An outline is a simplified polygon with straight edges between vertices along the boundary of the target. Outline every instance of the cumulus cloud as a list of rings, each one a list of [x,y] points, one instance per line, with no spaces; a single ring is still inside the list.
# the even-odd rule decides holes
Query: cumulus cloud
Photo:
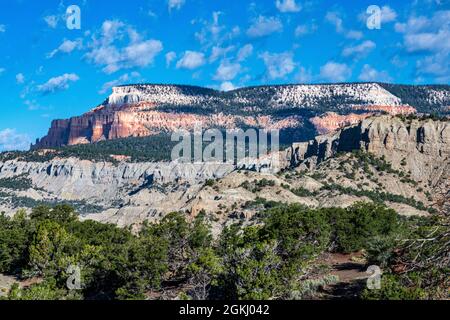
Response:
[[[388,6],[383,6],[381,9],[381,15],[382,23],[387,23],[395,21],[397,18],[397,12]]]
[[[297,37],[301,37],[312,33],[317,30],[317,25],[313,24],[312,25],[302,24],[303,25],[298,25],[295,30],[295,36]]]
[[[75,82],[79,80],[79,78],[77,74],[71,73],[69,74],[67,73],[60,76],[54,77],[50,79],[44,84],[38,86],[37,89],[40,93],[46,94],[53,93],[59,91],[67,90],[69,87],[70,82]]]
[[[342,17],[341,19],[340,15],[336,12],[327,12],[325,18],[327,22],[333,25],[338,33],[342,33],[344,30]]]
[[[396,31],[403,34],[403,47],[406,53],[415,54],[423,54],[424,56],[416,60],[416,72],[418,76],[435,76],[437,81],[442,82],[450,81],[450,40],[450,22],[450,10],[435,12],[432,17],[420,16],[410,16],[407,21],[403,23],[396,23],[395,28]]]
[[[222,57],[225,57],[227,54],[235,49],[235,47],[231,45],[226,47],[214,46],[212,49],[211,56],[210,54],[209,61],[210,63],[214,62],[218,59]]]
[[[370,52],[376,48],[376,44],[373,41],[367,40],[356,46],[350,46],[343,49],[342,54],[345,57],[353,57],[358,59],[367,56]]]
[[[177,63],[176,65],[177,69],[187,69],[192,70],[197,68],[205,64],[205,56],[203,53],[194,51],[186,51],[183,56]]]
[[[67,54],[73,52],[74,50],[78,50],[82,48],[82,39],[78,39],[74,41],[68,40],[65,39],[59,47],[51,52],[47,55],[47,58],[52,58],[59,53],[65,53]]]
[[[283,78],[294,71],[296,65],[293,59],[293,55],[291,52],[277,53],[273,53],[265,52],[259,56],[263,60],[266,67],[266,73],[268,78],[272,80],[277,79]]]
[[[21,73],[20,73],[16,75],[16,83],[19,84],[23,84],[25,81],[25,76]]]
[[[325,19],[326,21],[335,27],[337,33],[342,34],[347,38],[352,39],[358,40],[362,38],[363,36],[362,32],[355,30],[347,30],[344,26],[343,20],[339,13],[334,11],[331,11],[326,13]]]
[[[25,150],[29,148],[31,141],[30,137],[28,135],[19,133],[14,129],[8,128],[0,131],[0,152],[4,151],[21,150]]]
[[[425,58],[419,59],[416,63],[416,71],[419,76],[423,75],[426,76],[431,76],[435,77],[435,81],[441,83],[445,83],[450,82],[450,64],[449,57],[448,53],[436,53],[436,54],[424,57]]]
[[[346,32],[345,37],[349,39],[359,40],[363,37],[363,33],[361,31],[353,30],[348,30],[350,31]]]
[[[115,86],[122,85],[130,81],[135,81],[141,77],[141,75],[137,72],[133,72],[129,74],[127,73],[123,75],[117,79],[104,83],[100,91],[99,90],[99,94],[104,94],[109,91],[110,91],[111,88]]]
[[[283,30],[283,26],[281,22],[278,18],[272,17],[259,16],[257,19],[255,19],[250,27],[247,31],[248,36],[253,38],[264,37],[277,32],[281,32]]]
[[[330,61],[324,65],[320,68],[320,78],[323,80],[334,82],[343,82],[347,80],[351,75],[351,69],[345,64],[338,63],[333,61]]]
[[[33,100],[28,100],[28,99],[24,101],[24,103],[27,107],[27,109],[31,111],[36,110],[42,109],[41,108],[41,107],[36,100],[32,99]]]
[[[233,85],[234,84],[228,81],[225,82],[221,83],[220,88],[221,91],[231,91],[236,89],[237,88]]]
[[[386,5],[381,7],[381,14],[380,12],[381,18],[381,23],[388,23],[393,22],[397,20],[397,14],[395,10],[390,7]],[[366,23],[370,15],[365,11],[359,15],[359,19],[364,23]]]
[[[198,23],[204,24],[200,31],[196,32],[195,35],[196,39],[202,44],[206,44],[209,42],[215,42],[217,45],[220,34],[224,27],[219,24],[219,18],[222,12],[216,11],[212,13],[212,22],[207,21],[203,20],[197,21],[193,20],[193,24]]]
[[[168,7],[169,11],[172,11],[174,9],[179,10],[185,4],[185,0],[168,0]]]
[[[301,11],[301,5],[296,3],[296,1],[294,0],[276,0],[276,6],[279,11],[284,13],[293,12],[297,12]]]
[[[232,80],[240,73],[241,69],[241,65],[238,63],[231,63],[227,61],[222,61],[217,70],[215,75],[214,76],[214,80],[223,81],[228,81]]]
[[[241,31],[239,26],[229,27],[220,23],[220,17],[223,13],[219,11],[214,11],[212,14],[212,20],[203,20],[205,19],[194,20],[190,23],[195,24],[201,24],[201,29],[195,33],[195,37],[203,47],[202,49],[205,50],[209,48],[214,46],[219,47],[226,47],[224,44],[225,42],[230,41],[240,35]]]
[[[176,58],[177,54],[173,51],[166,53],[165,57],[166,63],[166,67],[168,68]]]
[[[245,60],[253,54],[253,46],[250,44],[246,44],[239,50],[237,56],[237,60],[240,62]]]
[[[450,19],[450,10],[448,11],[441,11],[436,13],[432,18],[420,17],[410,17],[406,23],[400,23],[396,24],[396,30],[404,34],[404,43],[405,49],[409,52],[419,52],[424,51],[433,52],[450,51],[450,41],[447,40],[450,38],[450,25],[448,22]]]
[[[390,82],[392,79],[386,71],[379,71],[367,64],[365,64],[362,69],[360,74],[358,78],[359,80],[367,82]]]
[[[88,61],[97,65],[102,66],[105,73],[110,74],[118,71],[122,69],[128,69],[138,67],[144,67],[153,64],[155,58],[163,49],[163,45],[161,41],[152,39],[146,40],[133,28],[124,24],[120,21],[114,20],[112,21],[108,20],[103,23],[100,33],[92,37],[92,41],[89,45],[89,50],[85,56]],[[122,45],[125,39],[129,39],[125,46]]]

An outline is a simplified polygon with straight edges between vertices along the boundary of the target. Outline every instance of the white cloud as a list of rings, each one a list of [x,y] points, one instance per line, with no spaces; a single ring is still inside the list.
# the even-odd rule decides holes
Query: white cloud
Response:
[[[331,11],[326,13],[325,19],[326,21],[335,27],[337,33],[342,34],[347,38],[352,39],[358,40],[362,38],[363,37],[363,33],[359,31],[355,30],[347,30],[344,26],[343,20],[339,13],[334,11]]]
[[[209,62],[211,63],[222,57],[224,57],[230,52],[234,50],[235,48],[234,46],[222,47],[218,46],[214,46],[212,49],[212,52],[209,58]]]
[[[276,6],[279,11],[284,13],[291,12],[297,12],[301,11],[301,5],[296,3],[296,1],[294,0],[276,0]]]
[[[223,91],[231,91],[236,89],[236,87],[230,82],[229,81],[221,83],[220,90]]]
[[[363,38],[363,33],[361,31],[353,30],[348,30],[350,31],[346,32],[345,37],[349,39],[359,40]]]
[[[0,131],[0,151],[24,150],[28,149],[30,145],[31,141],[30,137],[28,135],[24,134],[17,133],[16,129],[8,128]]]
[[[390,82],[392,79],[386,71],[378,71],[369,65],[365,64],[362,69],[360,74],[358,78],[359,80],[367,82]]]
[[[23,84],[25,81],[25,76],[21,73],[20,73],[16,75],[16,83],[19,84]]]
[[[239,50],[237,56],[237,60],[240,62],[245,60],[253,54],[253,46],[250,44],[246,44]]]
[[[295,28],[295,32],[294,33],[296,37],[302,37],[308,34],[310,34],[316,32],[318,28],[316,23],[314,22],[310,24],[300,24]]]
[[[305,35],[309,33],[308,26],[306,25],[300,25],[296,27],[295,32],[295,36],[298,37]]]
[[[99,94],[103,94],[109,91],[112,87],[125,84],[127,82],[131,81],[135,81],[141,77],[141,75],[137,72],[133,72],[129,74],[127,73],[123,75],[117,79],[107,82],[104,84],[99,92]]]
[[[168,0],[168,7],[169,11],[173,11],[171,10],[176,9],[178,10],[182,8],[181,7],[185,4],[185,0]]]
[[[449,59],[450,59],[449,55],[444,53],[436,53],[436,54],[424,57],[424,58],[417,60],[416,65],[416,72],[420,75],[427,75],[434,76],[436,82],[445,83],[450,82],[450,63]]]
[[[55,15],[52,15],[44,17],[44,20],[50,28],[56,28],[59,20],[59,17]]]
[[[77,49],[81,49],[82,47],[82,39],[78,39],[74,41],[68,40],[65,39],[59,47],[51,52],[47,55],[47,58],[53,58],[56,54],[60,53],[59,52],[68,54]]]
[[[272,17],[268,17],[260,16],[252,22],[253,23],[247,31],[247,35],[254,38],[267,36],[274,33],[283,31],[283,26],[281,22],[278,18]]]
[[[450,22],[450,10],[435,12],[432,17],[418,16],[411,16],[405,23],[396,23],[395,28],[396,31],[403,34],[403,48],[407,53],[416,54],[423,54],[426,55],[416,59],[416,71],[417,77],[422,78],[425,76],[434,76],[436,81],[441,82],[446,82],[450,81],[450,40]]]
[[[165,57],[166,61],[166,66],[167,68],[170,67],[171,63],[176,59],[177,54],[173,51],[166,53]]]
[[[343,82],[347,80],[351,75],[351,69],[345,64],[337,63],[333,61],[330,61],[324,65],[320,68],[320,77],[321,79],[333,82]]]
[[[434,32],[429,32],[409,33],[405,35],[404,39],[404,43],[405,47],[408,52],[418,52],[425,51],[434,52],[443,50],[448,51],[450,50],[450,29],[441,29]]]
[[[325,20],[334,26],[336,30],[336,32],[341,33],[344,31],[343,22],[342,18],[340,16],[337,12],[327,12],[326,17],[325,15]]]
[[[24,101],[24,104],[27,106],[28,110],[34,111],[32,110],[37,110],[41,109],[41,107],[37,102],[37,101],[33,99],[34,100],[28,100],[28,99]]]
[[[212,15],[213,19],[212,22],[210,22],[203,20],[194,20],[190,23],[195,24],[199,23],[204,25],[203,26],[200,31],[195,32],[195,36],[198,41],[202,44],[207,44],[205,43],[211,42],[210,38],[213,38],[213,41],[217,43],[217,37],[221,30],[221,28],[219,24],[219,20],[220,12],[213,12]]]
[[[6,32],[6,26],[2,24],[0,24],[0,33],[2,33]]]
[[[201,19],[191,21],[192,24],[201,24],[201,29],[195,33],[195,37],[199,42],[202,46],[202,50],[206,50],[209,48],[214,46],[219,47],[226,47],[224,43],[233,39],[237,37],[241,32],[240,28],[237,25],[231,28],[220,23],[220,17],[223,13],[219,11],[212,12],[212,20],[205,20]]]
[[[382,6],[380,15],[381,17],[381,22],[382,24],[389,23],[393,22],[397,20],[397,14],[395,10],[388,6]],[[365,24],[367,23],[367,20],[370,16],[370,14],[365,11],[363,11],[358,15],[359,20]]]
[[[164,49],[161,41],[152,39],[146,40],[133,28],[117,20],[111,21],[108,20],[103,23],[99,36],[93,34],[92,41],[89,45],[89,51],[85,56],[90,62],[103,67],[103,71],[108,74],[113,73],[122,69],[128,69],[138,67],[144,67],[153,64],[155,57]],[[128,38],[128,44],[124,46],[120,45]]]
[[[283,78],[294,71],[296,65],[293,59],[293,55],[291,52],[277,53],[273,53],[265,52],[259,56],[264,61],[266,68],[267,77],[273,80],[276,79]]]
[[[382,23],[387,23],[395,21],[397,18],[397,13],[393,9],[388,6],[383,6],[381,9],[381,15]]]
[[[228,81],[232,80],[240,73],[241,69],[241,65],[238,63],[231,63],[227,61],[222,61],[216,72],[214,76],[214,80],[223,81]]]
[[[78,75],[72,73],[70,74],[66,74],[49,79],[46,83],[38,86],[37,89],[44,94],[46,94],[53,93],[58,91],[67,90],[69,87],[69,83],[78,81],[79,79]]]
[[[342,54],[345,57],[349,57],[362,58],[366,56],[373,50],[376,48],[376,44],[372,41],[371,40],[367,40],[356,46],[350,46],[343,49]]]
[[[194,51],[186,51],[181,59],[177,62],[176,66],[179,70],[180,68],[193,70],[205,64],[205,55],[202,53]]]

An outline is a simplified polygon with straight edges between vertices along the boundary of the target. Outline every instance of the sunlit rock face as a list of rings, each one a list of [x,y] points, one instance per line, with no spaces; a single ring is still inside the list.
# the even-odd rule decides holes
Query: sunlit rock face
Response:
[[[378,157],[383,157],[395,167],[406,167],[414,180],[433,181],[445,175],[450,182],[450,121],[419,120],[421,119],[405,120],[387,115],[367,118],[355,125],[346,127],[339,131],[317,137],[309,142],[294,144],[288,152],[291,154],[291,164],[296,165],[306,163],[313,166],[341,152],[347,152],[360,149],[371,153]]]
[[[199,87],[170,85],[131,85],[114,87],[110,96],[101,105],[82,115],[68,119],[53,121],[47,135],[38,141],[32,148],[36,149],[88,143],[119,138],[149,136],[164,132],[171,132],[178,129],[191,129],[200,122],[204,128],[214,127],[223,128],[250,127],[286,130],[294,129],[297,133],[296,140],[305,132],[305,141],[312,135],[306,137],[306,131],[315,128],[317,134],[326,133],[357,122],[375,113],[404,114],[415,113],[417,109],[406,104],[398,97],[377,83],[360,83],[355,84],[303,85],[293,85],[253,87],[224,92]],[[450,102],[450,90],[437,91],[426,88],[421,91],[421,98],[428,103],[440,106],[445,110]]]

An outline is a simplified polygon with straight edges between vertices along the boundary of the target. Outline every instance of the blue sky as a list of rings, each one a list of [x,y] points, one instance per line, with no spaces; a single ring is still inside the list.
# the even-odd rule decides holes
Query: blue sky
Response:
[[[112,85],[138,82],[187,84],[198,85],[224,90],[253,85],[293,83],[317,83],[355,81],[380,81],[411,84],[438,83],[448,84],[450,80],[450,0],[369,0],[347,1],[305,0],[131,0],[127,1],[81,0],[60,1],[56,0],[1,0],[0,21],[0,97],[0,150],[27,148],[29,143],[38,137],[45,135],[52,119],[65,118],[81,114],[101,103],[108,95]],[[76,4],[81,10],[81,30],[69,30],[66,24],[66,8]],[[381,10],[381,29],[369,29],[367,8],[376,4]]]

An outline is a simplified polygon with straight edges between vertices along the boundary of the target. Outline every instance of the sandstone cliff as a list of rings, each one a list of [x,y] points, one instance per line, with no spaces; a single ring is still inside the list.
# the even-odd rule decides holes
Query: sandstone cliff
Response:
[[[410,175],[413,180],[427,183],[442,205],[448,207],[450,203],[450,121],[419,120],[421,119],[406,120],[389,116],[380,116],[362,120],[359,124],[345,128],[333,134],[320,136],[313,140],[306,143],[295,144],[287,152],[286,159],[290,159],[292,167],[300,165],[310,168],[314,168],[320,163],[340,153],[355,150],[362,150],[386,159],[394,168],[403,170]]]
[[[310,128],[305,127],[311,117],[330,111],[339,112],[337,121],[328,116],[324,119],[319,117],[312,120],[319,134],[331,131],[355,122],[374,113],[385,112],[392,114],[402,114],[416,112],[415,108],[405,105],[402,100],[379,84],[373,83],[358,84],[294,85],[244,88],[226,93],[198,87],[167,85],[134,85],[114,87],[112,93],[103,104],[80,116],[62,120],[53,121],[47,135],[36,142],[32,148],[37,149],[89,143],[119,138],[147,136],[179,129],[191,129],[197,121],[205,127],[234,128],[243,126],[269,129],[274,128],[285,130],[289,129],[297,132],[296,139],[308,136]],[[427,101],[444,113],[450,101],[450,90],[434,91],[427,89]],[[364,115],[348,114],[356,111]]]

